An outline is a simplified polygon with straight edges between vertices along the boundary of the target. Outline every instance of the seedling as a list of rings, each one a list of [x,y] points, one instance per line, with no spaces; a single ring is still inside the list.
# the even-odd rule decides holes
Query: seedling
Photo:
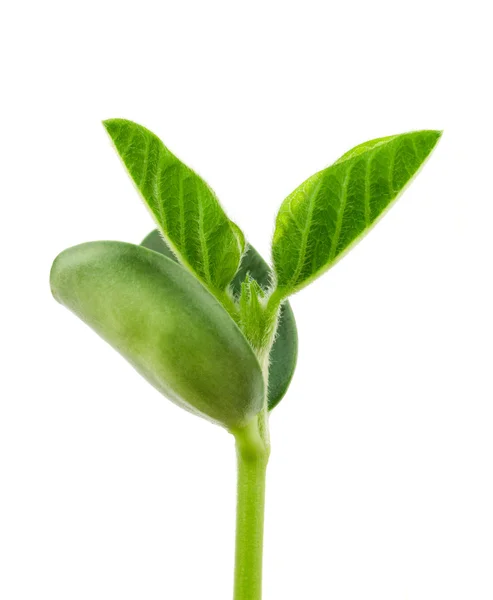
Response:
[[[209,185],[171,153],[152,132],[128,120],[112,119],[103,124],[158,227],[138,245],[112,241],[89,242],[67,249],[56,258],[51,271],[51,286],[54,297],[77,315],[125,357],[135,369],[166,397],[187,410],[223,427],[236,438],[238,474],[237,493],[236,553],[234,600],[261,600],[264,499],[266,470],[270,452],[269,414],[284,396],[294,373],[297,354],[297,331],[288,299],[333,266],[382,216],[421,167],[441,136],[440,131],[420,131],[372,140],[350,150],[333,164],[310,177],[285,199],[278,213],[272,245],[272,269],[247,242],[241,229],[227,217]]]

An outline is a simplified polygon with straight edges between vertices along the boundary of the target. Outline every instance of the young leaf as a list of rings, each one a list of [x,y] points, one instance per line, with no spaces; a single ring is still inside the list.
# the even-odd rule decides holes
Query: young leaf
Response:
[[[264,294],[262,289],[255,279],[251,278],[251,274],[247,276],[241,285],[241,290],[239,300],[239,324],[241,329],[258,355],[264,347],[266,342],[265,335],[271,324],[267,320],[267,315],[263,304]]]
[[[104,125],[128,171],[171,249],[182,263],[195,273],[209,289],[215,293],[224,291],[237,271],[245,245],[244,237],[240,229],[228,219],[211,188],[193,171],[176,158],[152,132],[133,122],[121,119],[109,119]]]
[[[281,308],[275,340],[270,353],[268,385],[268,406],[271,411],[283,398],[289,386],[295,370],[297,358],[298,341],[296,324],[293,312],[288,301],[285,301]],[[249,277],[253,278],[260,286],[264,292],[268,289],[271,282],[271,272],[267,264],[253,247],[249,245],[241,263],[240,267],[231,284],[232,292],[237,298],[240,294],[242,283]],[[142,245],[150,249],[160,253],[176,261],[176,259],[156,229],[143,240]]]
[[[230,428],[243,427],[262,409],[264,401],[264,386],[261,368],[247,340],[217,299],[190,273],[166,257],[142,247],[120,242],[94,242],[79,245],[64,251],[55,259],[50,276],[52,291],[56,299],[77,315],[126,358],[139,373],[164,395],[183,408]]]
[[[354,148],[329,167],[315,174],[298,187],[282,204],[277,217],[272,250],[279,295],[285,297],[301,289],[329,268],[356,242],[370,229],[384,212],[397,198],[407,183],[413,178],[440,138],[441,131],[418,131],[369,141]]]
[[[283,398],[291,382],[296,367],[298,350],[298,336],[295,318],[289,301],[284,301],[280,310],[275,339],[269,355],[268,390],[268,407],[271,411]],[[272,285],[272,271],[268,265],[253,247],[249,245],[240,267],[231,285],[233,293],[238,297],[241,292],[241,285],[248,277],[252,277],[260,286],[265,293]]]

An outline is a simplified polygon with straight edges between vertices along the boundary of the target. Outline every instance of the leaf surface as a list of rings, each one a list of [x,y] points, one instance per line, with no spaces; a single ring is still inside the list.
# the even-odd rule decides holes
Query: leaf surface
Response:
[[[270,411],[278,404],[284,396],[292,379],[296,365],[298,345],[297,329],[294,315],[289,302],[284,302],[281,309],[276,338],[272,347],[270,354],[268,396],[268,404]],[[249,245],[231,285],[233,293],[237,298],[241,291],[241,286],[249,276],[253,278],[265,292],[271,283],[272,274],[268,265],[253,247]],[[173,254],[157,230],[153,230],[143,241],[142,245],[175,260]]]
[[[244,237],[240,229],[226,216],[216,196],[207,183],[169,151],[157,136],[142,126],[127,120],[111,119],[104,122],[105,127],[113,142],[116,149],[162,233],[179,260],[199,277],[211,291],[224,291],[237,271],[245,245]]]
[[[391,204],[396,200],[400,193],[417,172],[440,138],[441,132],[428,130],[381,138],[364,143],[350,150],[331,166],[313,175],[285,199],[278,214],[273,240],[272,252],[278,288],[282,296],[286,296],[299,290],[332,266],[346,251],[368,231]]]
[[[247,340],[221,304],[196,278],[175,262],[144,247],[118,242],[92,242],[70,248],[59,255],[53,264],[50,281],[54,297],[82,319],[119,352],[158,390],[181,407],[230,428],[243,426],[262,409],[264,398],[264,384],[260,366]]]

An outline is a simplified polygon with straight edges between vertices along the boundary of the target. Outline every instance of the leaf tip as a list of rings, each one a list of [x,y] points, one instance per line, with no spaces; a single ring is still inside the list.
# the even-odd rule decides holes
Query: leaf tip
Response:
[[[430,130],[430,133],[434,134],[435,137],[437,142],[439,141],[442,136],[443,132],[443,130]]]
[[[119,128],[120,126],[126,122],[124,119],[113,118],[111,119],[107,119],[102,121],[102,125],[103,125],[106,131],[110,136],[110,138],[115,131],[115,130]]]
[[[443,132],[443,130],[429,130],[425,132],[422,133],[425,133],[429,134],[430,145],[429,149],[429,153],[431,153],[436,147],[442,136]]]
[[[437,143],[441,137],[443,133],[443,130],[424,130],[417,132],[418,133],[427,135],[433,139],[435,143]]]

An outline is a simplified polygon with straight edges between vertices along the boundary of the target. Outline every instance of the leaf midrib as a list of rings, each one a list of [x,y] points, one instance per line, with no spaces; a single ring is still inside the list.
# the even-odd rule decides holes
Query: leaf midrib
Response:
[[[197,198],[198,198],[198,229],[199,237],[203,259],[204,277],[207,283],[211,284],[210,269],[210,263],[207,242],[205,238],[204,223],[204,210],[202,194],[199,188],[199,183],[195,182]]]
[[[337,251],[337,246],[339,242],[342,227],[342,223],[347,202],[347,195],[350,177],[354,167],[353,163],[347,170],[341,190],[342,194],[341,200],[337,217],[336,223],[336,227],[334,232],[334,236],[332,240],[327,264],[330,264],[333,260]]]
[[[305,263],[306,257],[306,251],[308,242],[308,238],[311,228],[315,201],[323,181],[323,175],[319,180],[309,196],[309,203],[307,217],[305,226],[301,232],[302,239],[301,240],[301,246],[297,266],[295,272],[289,282],[288,286],[294,287]]]

